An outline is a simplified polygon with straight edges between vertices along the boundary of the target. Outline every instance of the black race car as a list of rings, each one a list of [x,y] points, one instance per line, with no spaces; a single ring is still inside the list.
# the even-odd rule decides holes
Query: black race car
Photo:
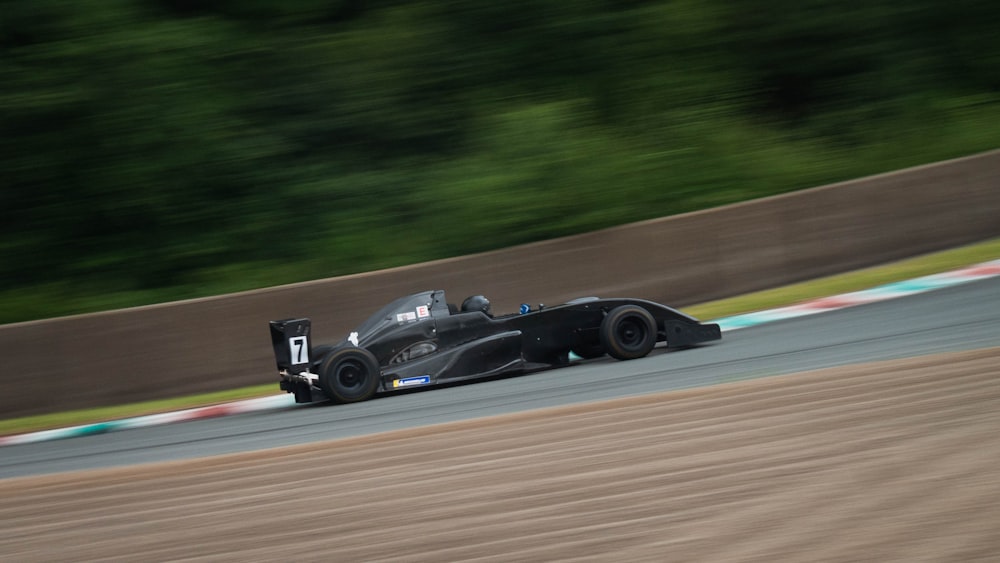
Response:
[[[603,299],[590,296],[552,307],[522,305],[519,314],[493,317],[489,301],[483,296],[469,297],[460,308],[447,302],[444,291],[434,290],[403,297],[383,307],[347,337],[335,345],[312,346],[309,318],[270,321],[270,331],[283,391],[294,393],[296,403],[327,399],[344,404],[369,399],[377,393],[567,365],[575,358],[590,359],[606,354],[622,361],[646,356],[659,341],[672,348],[681,348],[722,338],[719,325],[703,323],[670,307],[640,299]]]

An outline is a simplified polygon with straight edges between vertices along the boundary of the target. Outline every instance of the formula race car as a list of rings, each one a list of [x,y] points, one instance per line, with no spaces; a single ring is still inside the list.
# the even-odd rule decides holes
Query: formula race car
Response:
[[[380,309],[339,344],[312,346],[309,318],[270,321],[270,330],[282,390],[294,394],[297,404],[328,399],[342,404],[366,400],[378,393],[568,365],[573,358],[592,359],[606,354],[621,361],[644,357],[661,341],[671,348],[682,348],[722,338],[719,325],[703,323],[670,307],[640,299],[619,299],[581,298],[553,307],[521,305],[519,314],[493,317],[489,301],[483,296],[469,297],[460,308],[447,302],[444,291],[432,290],[400,298]]]

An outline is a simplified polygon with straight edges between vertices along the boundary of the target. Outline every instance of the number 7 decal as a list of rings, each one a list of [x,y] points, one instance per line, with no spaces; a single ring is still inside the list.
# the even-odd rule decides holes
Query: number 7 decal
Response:
[[[309,354],[307,338],[306,336],[296,336],[288,339],[291,358],[291,365],[297,365],[309,363]]]

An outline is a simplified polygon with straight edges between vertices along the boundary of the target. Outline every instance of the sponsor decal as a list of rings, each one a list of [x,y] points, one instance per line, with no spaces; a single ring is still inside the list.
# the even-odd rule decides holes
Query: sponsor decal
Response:
[[[414,312],[406,312],[404,313],[400,313],[396,315],[396,320],[400,323],[416,321],[417,319],[417,314]]]
[[[430,383],[430,378],[428,374],[423,376],[393,380],[393,387],[398,388],[421,385],[425,385]]]
[[[430,316],[429,310],[427,306],[419,306],[416,310],[417,318],[425,318]]]

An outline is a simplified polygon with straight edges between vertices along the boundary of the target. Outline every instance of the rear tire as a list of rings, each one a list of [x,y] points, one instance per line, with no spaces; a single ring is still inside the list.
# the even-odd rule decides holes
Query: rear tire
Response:
[[[330,353],[324,359],[320,367],[319,376],[320,387],[331,400],[338,403],[352,403],[370,399],[378,389],[380,370],[376,359],[369,351],[359,348],[347,348]]]
[[[334,346],[325,344],[313,347],[310,351],[310,372],[317,374],[319,374],[322,363],[325,358],[334,348]]]
[[[602,322],[599,332],[600,339],[604,348],[609,355],[619,360],[629,360],[643,357],[649,354],[655,345],[657,336],[655,320],[647,310],[635,305],[624,305],[611,310]]]

